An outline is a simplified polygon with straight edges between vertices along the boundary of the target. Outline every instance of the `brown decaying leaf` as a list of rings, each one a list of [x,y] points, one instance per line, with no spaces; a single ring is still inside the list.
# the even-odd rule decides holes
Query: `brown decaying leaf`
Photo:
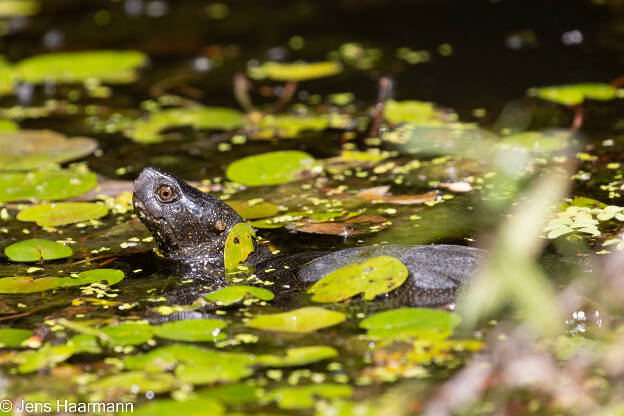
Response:
[[[292,230],[301,232],[320,234],[346,236],[369,233],[375,231],[383,230],[389,226],[385,217],[379,216],[372,216],[362,215],[340,222],[313,222],[314,220],[306,218],[286,227]],[[374,230],[370,228],[374,226]]]
[[[431,191],[423,194],[411,195],[401,195],[393,196],[388,192],[391,186],[381,186],[377,187],[369,188],[359,191],[356,195],[357,197],[377,202],[406,205],[421,204],[435,199],[438,194],[438,190]]]
[[[463,181],[458,181],[460,182],[444,183],[439,183],[438,186],[441,187],[448,189],[453,192],[469,192],[472,190],[472,186],[470,183]]]

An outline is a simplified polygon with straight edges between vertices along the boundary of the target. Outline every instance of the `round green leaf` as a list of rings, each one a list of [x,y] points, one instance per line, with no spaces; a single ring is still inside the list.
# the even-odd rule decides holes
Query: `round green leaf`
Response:
[[[530,89],[529,93],[542,99],[569,106],[581,104],[586,99],[590,99],[604,101],[615,99],[617,95],[616,88],[607,83],[583,83],[576,84],[535,88]]]
[[[229,200],[225,202],[244,218],[248,220],[270,217],[278,213],[279,209],[277,205],[267,202],[250,203],[250,201],[245,201]]]
[[[11,132],[15,131],[19,129],[19,125],[13,121],[11,120],[4,119],[0,119],[0,132]],[[0,70],[2,69],[0,64]]]
[[[312,156],[304,152],[298,151],[275,151],[247,157],[238,160],[230,164],[226,171],[226,175],[230,180],[251,186],[273,185],[295,181],[300,179],[305,171],[314,169],[316,166],[316,161]]]
[[[21,221],[34,221],[40,226],[57,226],[80,222],[103,217],[108,214],[108,208],[104,205],[96,203],[82,202],[60,202],[58,203],[43,204],[30,207],[22,211],[17,215],[17,219]]]
[[[203,416],[207,415],[216,416],[224,415],[225,409],[216,398],[206,397],[200,397],[184,401],[179,401],[171,399],[159,399],[142,406],[131,412],[123,413],[123,415],[144,416],[151,416],[155,415],[162,416]]]
[[[0,133],[0,148],[4,149],[0,155],[0,170],[31,170],[53,164],[66,162],[84,157],[92,153],[97,147],[97,143],[94,139],[83,137],[68,139],[63,135],[49,130],[21,130],[13,132]]]
[[[250,320],[245,324],[249,327],[265,330],[295,333],[308,333],[320,329],[336,325],[344,321],[347,317],[342,313],[318,307],[305,307],[284,313],[261,315],[257,315]]]
[[[44,291],[54,289],[69,288],[67,287],[86,285],[97,282],[105,281],[109,285],[113,285],[124,279],[124,272],[114,269],[96,269],[82,272],[76,277],[43,277],[34,279],[32,276],[16,276],[0,278],[0,293],[31,293]]]
[[[31,336],[33,332],[31,330],[12,328],[0,328],[0,347],[19,347],[23,341],[27,340]]]
[[[227,237],[224,254],[225,269],[229,271],[236,269],[238,265],[246,260],[250,253],[254,251],[254,246],[253,237],[256,235],[253,229],[248,223],[239,223],[232,227]]]
[[[281,114],[279,115],[267,115],[260,121],[259,126],[262,130],[268,132],[270,137],[277,136],[283,138],[295,138],[299,136],[302,131],[321,131],[329,128],[329,120],[327,116],[319,115],[298,116],[298,115]],[[265,137],[265,134],[259,132],[258,137]]]
[[[553,152],[564,149],[569,146],[569,140],[571,133],[568,131],[553,131],[543,132],[527,131],[506,136],[501,143],[506,145],[519,146],[528,149],[533,152]]]
[[[327,62],[304,63],[306,62],[290,63],[267,62],[258,67],[251,67],[248,71],[251,78],[260,79],[268,78],[277,81],[301,81],[326,77],[338,74],[342,71],[342,66],[339,62],[326,61]]]
[[[461,322],[461,318],[457,314],[441,310],[422,308],[403,308],[379,313],[365,319],[360,322],[360,327],[367,330],[369,335],[373,337],[386,338],[401,338],[414,336],[435,339],[445,338],[451,334],[457,325]]]
[[[35,199],[44,200],[56,200],[69,198],[86,192],[92,188],[97,184],[97,179],[95,174],[84,169],[62,169],[58,170],[43,170],[24,173],[0,173],[0,202],[9,202]]]
[[[192,320],[168,322],[158,326],[154,327],[154,332],[157,337],[171,340],[195,342],[212,341],[220,340],[226,338],[226,335],[222,333],[221,329],[227,326],[226,322],[214,319],[197,319]]]
[[[391,123],[396,124],[404,122],[421,125],[442,125],[443,123],[439,115],[435,110],[433,103],[412,100],[404,101],[387,100],[384,105],[384,118]]]
[[[110,392],[119,391],[136,392],[136,390],[143,393],[150,391],[157,393],[161,393],[169,391],[175,387],[175,378],[172,374],[166,373],[145,373],[141,371],[134,371],[113,375],[96,381],[89,384],[88,387],[91,391],[99,392],[112,391]]]
[[[165,129],[184,126],[191,126],[197,129],[201,129],[222,130],[227,131],[236,129],[242,126],[244,122],[244,118],[243,114],[236,110],[228,108],[218,107],[191,107],[189,108],[178,108],[162,110],[151,114],[146,120],[140,120],[136,122],[132,128],[128,129],[126,133],[132,140],[142,143],[154,143],[163,141],[166,138],[160,133]]]
[[[74,253],[69,246],[52,241],[43,239],[29,239],[9,245],[4,250],[5,253],[10,260],[18,262],[35,262],[41,260],[51,260],[69,257]]]
[[[97,51],[71,52],[51,53],[34,56],[23,60],[16,64],[13,69],[14,76],[17,80],[29,83],[40,84],[51,81],[58,83],[78,83],[93,79],[109,83],[125,83],[134,81],[137,74],[136,70],[147,62],[147,56],[141,52],[135,51],[115,51],[99,50]]]
[[[362,293],[365,300],[371,300],[378,295],[390,292],[403,284],[407,278],[408,271],[401,261],[394,257],[388,256],[378,256],[361,263],[355,263],[331,272],[313,285],[308,291],[312,296],[312,301],[325,303],[341,301]]]
[[[306,365],[312,363],[336,357],[338,355],[338,351],[334,348],[329,346],[308,346],[306,347],[289,348],[286,352],[286,356],[264,355],[260,357],[260,362],[264,365],[275,367],[285,367]]]
[[[251,296],[259,299],[268,301],[274,299],[274,294],[268,290],[257,287],[245,285],[237,285],[235,286],[229,286],[210,293],[205,296],[206,299],[212,302],[216,302],[222,305],[227,306],[241,301],[247,296]]]
[[[153,336],[155,331],[153,327],[147,324],[129,321],[131,322],[124,322],[117,325],[105,327],[98,329],[112,340],[112,344],[125,346],[130,345],[137,345],[142,344],[150,340]]]
[[[281,409],[300,409],[313,408],[318,398],[327,399],[331,399],[350,398],[353,394],[353,387],[341,384],[336,384],[326,383],[324,384],[315,384],[304,386],[288,386],[275,389],[268,393],[263,399],[267,401],[275,401]]]

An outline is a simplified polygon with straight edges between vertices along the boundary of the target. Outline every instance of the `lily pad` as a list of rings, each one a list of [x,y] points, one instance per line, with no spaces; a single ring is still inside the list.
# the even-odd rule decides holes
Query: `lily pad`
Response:
[[[258,357],[252,354],[244,353],[233,353],[206,349],[191,345],[175,344],[155,349],[143,355],[126,357],[126,368],[133,370],[141,369],[152,372],[158,372],[167,371],[174,367],[176,376],[187,383],[198,384],[204,384],[218,382],[229,382],[236,381],[249,376],[255,371],[255,367],[259,362]]]
[[[55,366],[56,364],[64,361],[71,357],[75,352],[75,347],[67,345],[51,346],[50,344],[46,344],[38,350],[34,351],[24,351],[12,358],[12,362],[19,364],[18,368],[18,372],[22,374],[29,373],[44,368],[50,368]]]
[[[150,391],[156,393],[160,393],[170,391],[175,385],[175,378],[172,374],[166,373],[155,374],[138,371],[133,371],[114,375],[101,379],[89,384],[88,387],[90,390],[99,392],[104,391],[116,392],[116,391],[139,392],[144,393]]]
[[[569,146],[569,139],[572,132],[563,130],[564,131],[553,131],[543,132],[529,131],[510,135],[505,137],[501,143],[505,145],[519,146],[528,149],[533,152],[553,152],[564,149]]]
[[[59,203],[43,204],[30,207],[22,211],[17,215],[17,219],[21,221],[34,221],[40,226],[57,226],[80,222],[103,217],[108,214],[108,208],[104,205],[98,203],[80,202],[61,202]]]
[[[360,327],[368,330],[368,336],[382,338],[396,338],[419,337],[431,339],[443,339],[451,335],[456,326],[461,322],[461,318],[457,314],[441,310],[422,308],[403,308],[379,313],[365,319],[360,322]]]
[[[226,335],[220,330],[228,325],[226,322],[214,319],[196,319],[192,320],[168,322],[158,326],[154,327],[154,332],[157,337],[171,340],[180,341],[198,342],[209,341],[216,341],[226,338]]]
[[[338,355],[338,351],[334,348],[329,346],[306,346],[306,347],[287,348],[285,357],[272,355],[262,356],[261,361],[264,365],[275,367],[285,367],[305,365],[324,360],[336,357]]]
[[[329,119],[325,116],[303,116],[284,114],[280,115],[267,115],[260,121],[259,126],[264,131],[260,133],[260,137],[266,136],[266,132],[273,132],[268,138],[276,136],[283,138],[295,138],[299,136],[302,131],[321,131],[329,128]]]
[[[276,205],[268,202],[261,201],[253,204],[251,201],[245,201],[229,200],[225,202],[244,218],[248,220],[270,217],[278,213],[280,208]]]
[[[69,246],[52,241],[43,239],[29,239],[12,244],[6,247],[4,251],[7,256],[11,261],[22,262],[34,262],[42,260],[52,260],[69,257],[74,253]]]
[[[86,192],[92,188],[97,184],[97,179],[95,174],[85,169],[58,169],[54,170],[42,170],[25,173],[0,173],[0,202],[8,202],[37,199],[40,200],[56,200],[69,198]]]
[[[0,146],[3,150],[0,156],[0,170],[31,170],[53,164],[66,162],[84,157],[92,153],[97,147],[97,141],[91,138],[79,137],[68,139],[64,135],[48,130],[21,130],[17,131],[0,133]]]
[[[257,287],[245,285],[237,285],[235,286],[229,286],[210,293],[205,296],[205,299],[226,306],[234,304],[249,296],[268,301],[274,299],[274,294],[271,292],[265,289]]]
[[[147,56],[141,52],[135,51],[124,51],[101,50],[97,51],[69,52],[42,54],[25,59],[17,63],[13,69],[14,77],[19,81],[30,83],[39,84],[46,82],[69,83],[78,83],[93,79],[108,83],[126,83],[134,81],[137,75],[137,70],[147,62]]]
[[[102,333],[109,337],[113,345],[137,345],[142,344],[150,340],[153,336],[155,332],[155,328],[147,324],[129,321],[130,322],[124,322],[117,325],[110,326],[99,328]]]
[[[254,244],[253,240],[255,233],[252,227],[246,223],[239,223],[232,227],[227,237],[224,253],[225,268],[229,271],[236,269],[238,265],[246,260],[250,253],[254,251]]]
[[[0,278],[0,293],[29,293],[40,292],[53,289],[60,289],[75,286],[87,285],[92,283],[104,281],[109,285],[113,285],[124,279],[124,272],[114,269],[96,269],[82,272],[76,277],[48,277],[34,278],[30,276],[16,276]]]
[[[305,409],[313,407],[318,399],[330,399],[350,398],[353,394],[353,387],[347,385],[339,384],[323,383],[325,384],[316,384],[305,386],[291,386],[278,388],[266,394],[263,400],[268,401],[275,401],[281,409]]]
[[[275,314],[259,315],[254,317],[245,324],[249,327],[264,330],[294,333],[308,333],[320,329],[336,325],[344,321],[346,317],[343,313],[329,310],[318,307],[306,307],[287,312]]]
[[[184,126],[191,126],[197,129],[201,129],[222,130],[227,131],[236,129],[242,126],[244,122],[244,118],[243,114],[236,110],[223,107],[191,107],[189,108],[175,108],[162,110],[151,114],[146,120],[138,120],[131,128],[126,131],[126,135],[136,142],[145,143],[153,143],[162,142],[166,137],[160,133],[165,129]]]
[[[249,76],[255,79],[263,79],[267,78],[276,81],[302,81],[326,77],[335,75],[341,72],[343,68],[340,63],[331,61],[308,63],[304,62],[290,63],[267,62],[260,66],[256,67],[252,67],[248,69]]]
[[[226,175],[230,180],[250,186],[275,185],[300,180],[304,173],[313,169],[317,166],[315,159],[310,155],[304,152],[298,151],[275,151],[247,157],[238,160],[230,164],[226,171]]]
[[[421,125],[441,125],[443,124],[439,116],[435,110],[434,103],[418,101],[404,101],[386,100],[384,107],[384,118],[391,123],[395,124],[404,122]]]
[[[19,125],[13,121],[12,120],[0,119],[0,132],[11,132],[15,131],[19,129]],[[0,72],[2,69],[0,65],[0,67]]]
[[[585,99],[589,99],[603,101],[607,101],[616,98],[617,94],[616,88],[607,83],[582,83],[566,85],[534,88],[529,90],[529,94],[536,96],[542,99],[569,106],[581,104]]]
[[[357,263],[341,268],[330,273],[314,284],[308,291],[312,295],[312,301],[326,303],[341,301],[362,293],[364,300],[371,300],[378,295],[390,292],[403,284],[408,276],[408,271],[401,261],[394,257],[388,256],[378,256],[361,263]]]
[[[10,328],[0,328],[0,347],[18,347],[26,340],[34,333],[30,330],[24,329]]]
[[[30,16],[35,14],[39,11],[40,7],[39,1],[35,0],[2,0],[0,3],[0,18],[20,16]]]
[[[151,416],[155,415],[164,416],[203,416],[207,415],[216,416],[220,416],[225,413],[225,409],[217,398],[207,397],[199,397],[197,398],[183,401],[179,401],[171,399],[161,399],[145,405],[131,412],[124,413],[125,415],[144,416]]]

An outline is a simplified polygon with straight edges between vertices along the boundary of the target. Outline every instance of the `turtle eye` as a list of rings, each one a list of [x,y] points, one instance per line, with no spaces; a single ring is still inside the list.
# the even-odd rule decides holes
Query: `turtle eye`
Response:
[[[174,195],[174,191],[170,186],[164,185],[158,189],[158,196],[163,202],[167,202],[171,201]]]

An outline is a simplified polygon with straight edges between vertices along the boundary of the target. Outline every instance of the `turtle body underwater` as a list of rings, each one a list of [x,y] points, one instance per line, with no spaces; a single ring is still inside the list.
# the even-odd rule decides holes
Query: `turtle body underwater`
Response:
[[[243,264],[253,270],[252,281],[247,280],[244,284],[273,282],[268,288],[277,296],[306,289],[326,275],[340,268],[378,256],[391,256],[401,261],[408,270],[408,277],[401,286],[383,296],[394,304],[414,306],[439,306],[452,303],[462,286],[475,275],[483,261],[485,252],[480,249],[456,245],[385,245],[349,248],[332,252],[322,251],[311,251],[288,256],[277,256],[272,254],[266,245],[261,244],[254,240],[254,249]],[[236,211],[224,202],[193,187],[174,175],[152,167],[146,167],[134,182],[133,204],[135,212],[154,237],[159,255],[170,265],[174,265],[191,277],[202,281],[202,287],[215,289],[234,284],[228,280],[224,264],[224,256],[227,237],[234,226],[245,221]]]

